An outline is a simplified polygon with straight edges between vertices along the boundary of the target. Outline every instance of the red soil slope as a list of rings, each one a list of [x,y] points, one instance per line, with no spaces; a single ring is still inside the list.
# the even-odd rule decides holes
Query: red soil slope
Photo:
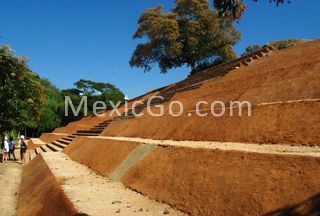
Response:
[[[167,115],[162,117],[152,117],[147,114],[139,118],[114,122],[103,131],[102,135],[121,136],[136,136],[157,139],[196,140],[230,141],[239,142],[270,143],[320,144],[320,118],[319,113],[320,101],[314,101],[285,104],[271,104],[267,106],[261,106],[257,104],[275,102],[284,102],[296,100],[320,99],[320,41],[316,40],[272,53],[268,56],[254,61],[248,66],[232,71],[224,77],[207,81],[199,88],[192,91],[183,92],[175,95],[172,100],[180,100],[184,106],[184,117],[172,117]],[[253,106],[253,117],[231,117],[227,114],[221,117],[198,117],[194,115],[188,118],[187,113],[194,110],[198,101],[206,101],[210,104],[215,100],[224,101],[228,108],[230,100],[249,101]],[[210,107],[202,106],[203,111]],[[164,105],[167,112],[168,103]]]
[[[219,151],[179,148],[159,148],[124,176],[123,180],[125,185],[151,197],[169,204],[191,215],[263,215],[269,213],[279,214],[291,212],[300,215],[309,215],[320,206],[320,181],[319,158],[305,157],[282,156],[229,151]]]
[[[227,141],[236,142],[259,143],[285,143],[308,144],[315,144],[320,145],[320,115],[318,115],[320,108],[320,102],[306,102],[294,104],[284,104],[253,107],[253,117],[244,116],[240,117],[236,116],[231,117],[225,116],[218,118],[214,117],[209,114],[208,117],[203,118],[195,115],[189,117],[185,114],[180,117],[172,117],[168,115],[156,118],[149,116],[133,119],[113,122],[103,133],[103,135],[137,137],[157,139],[188,140],[192,140],[196,141],[201,140],[209,140],[227,142]]]
[[[94,139],[83,137],[78,137],[65,148],[64,152],[72,159],[87,166],[92,169],[105,176],[111,174],[114,169],[130,154],[132,150],[138,146],[138,144],[133,142],[117,141],[102,139]]]
[[[43,160],[41,156],[37,156],[37,157],[24,167],[21,186],[18,203],[17,216],[33,216],[38,215],[55,216],[57,215],[57,211],[59,208],[59,216],[68,216],[76,214],[76,210],[64,194],[60,186],[59,182],[57,182],[53,175]]]

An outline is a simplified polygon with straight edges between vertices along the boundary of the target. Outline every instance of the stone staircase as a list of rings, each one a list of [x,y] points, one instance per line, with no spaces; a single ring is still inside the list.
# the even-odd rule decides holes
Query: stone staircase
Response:
[[[75,133],[72,135],[79,136],[98,136],[113,120],[107,120],[87,130],[79,130]]]
[[[75,138],[77,136],[70,135],[66,137],[64,137],[55,141],[50,142],[52,143],[47,143],[44,145],[40,146],[33,150],[29,150],[27,151],[26,160],[27,163],[35,158],[38,154],[42,153],[53,152],[59,152],[63,151],[64,148],[68,146],[68,144],[72,142]]]

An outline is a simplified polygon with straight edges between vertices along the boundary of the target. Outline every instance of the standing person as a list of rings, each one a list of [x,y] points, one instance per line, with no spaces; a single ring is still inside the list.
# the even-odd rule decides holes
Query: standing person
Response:
[[[25,161],[25,154],[27,150],[27,145],[24,140],[24,136],[22,135],[20,139],[21,140],[20,143],[21,141],[20,146],[20,154],[21,162],[24,163]]]
[[[8,160],[9,146],[9,144],[7,138],[7,136],[4,136],[3,143],[3,150],[2,148],[3,154],[2,161],[5,162],[9,161]]]
[[[4,146],[4,136],[2,136],[1,139],[1,152],[3,150]],[[0,158],[1,162],[3,162],[3,151]]]
[[[12,154],[15,161],[16,161],[15,152],[15,144],[14,140],[12,136],[10,136],[9,139],[9,160],[11,160],[11,154]]]

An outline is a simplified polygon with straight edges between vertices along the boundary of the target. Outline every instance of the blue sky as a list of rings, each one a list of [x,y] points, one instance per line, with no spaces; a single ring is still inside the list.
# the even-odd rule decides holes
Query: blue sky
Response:
[[[97,81],[108,82],[114,84],[130,97],[136,96],[151,90],[184,79],[188,74],[189,70],[185,68],[175,69],[164,75],[159,73],[159,69],[155,67],[151,72],[145,73],[139,69],[133,69],[127,64],[138,41],[132,40],[132,36],[137,26],[137,20],[142,11],[160,4],[164,5],[166,11],[174,6],[174,0],[47,0],[0,0],[0,44],[9,44],[20,55],[27,55],[30,59],[29,66],[41,76],[47,78],[59,88],[73,88],[73,83],[81,78]],[[239,55],[250,44],[260,44],[279,39],[296,38],[315,39],[320,38],[320,0],[292,0],[292,4],[287,4],[277,7],[273,4],[269,4],[267,0],[261,0],[257,3],[247,0],[248,9],[237,27],[242,34],[242,40],[234,47]]]

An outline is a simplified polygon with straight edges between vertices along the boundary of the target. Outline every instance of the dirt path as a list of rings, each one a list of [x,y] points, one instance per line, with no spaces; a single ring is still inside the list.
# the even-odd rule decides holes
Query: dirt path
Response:
[[[137,193],[125,188],[120,182],[111,182],[106,178],[96,174],[85,166],[71,160],[65,153],[56,152],[54,153],[48,153],[42,154],[43,157],[51,171],[54,174],[58,181],[62,181],[62,187],[67,196],[80,212],[90,215],[133,215],[162,215],[167,213],[171,215],[183,215],[183,214],[172,209],[167,205],[157,202]]]
[[[107,139],[114,140],[129,141],[149,144],[153,144],[163,146],[173,146],[180,147],[199,148],[212,149],[227,150],[242,151],[258,153],[273,154],[290,155],[307,156],[320,157],[320,147],[318,146],[313,147],[303,146],[298,146],[279,144],[258,144],[242,143],[224,142],[202,141],[184,141],[162,140],[156,140],[140,138],[126,137],[119,137],[101,136],[96,137],[87,137],[93,139]]]
[[[20,163],[11,161],[7,163],[1,163],[0,166],[0,194],[1,192],[0,201],[0,214],[3,215],[8,216],[12,216],[16,215],[16,210],[18,194],[21,182],[22,166]]]

